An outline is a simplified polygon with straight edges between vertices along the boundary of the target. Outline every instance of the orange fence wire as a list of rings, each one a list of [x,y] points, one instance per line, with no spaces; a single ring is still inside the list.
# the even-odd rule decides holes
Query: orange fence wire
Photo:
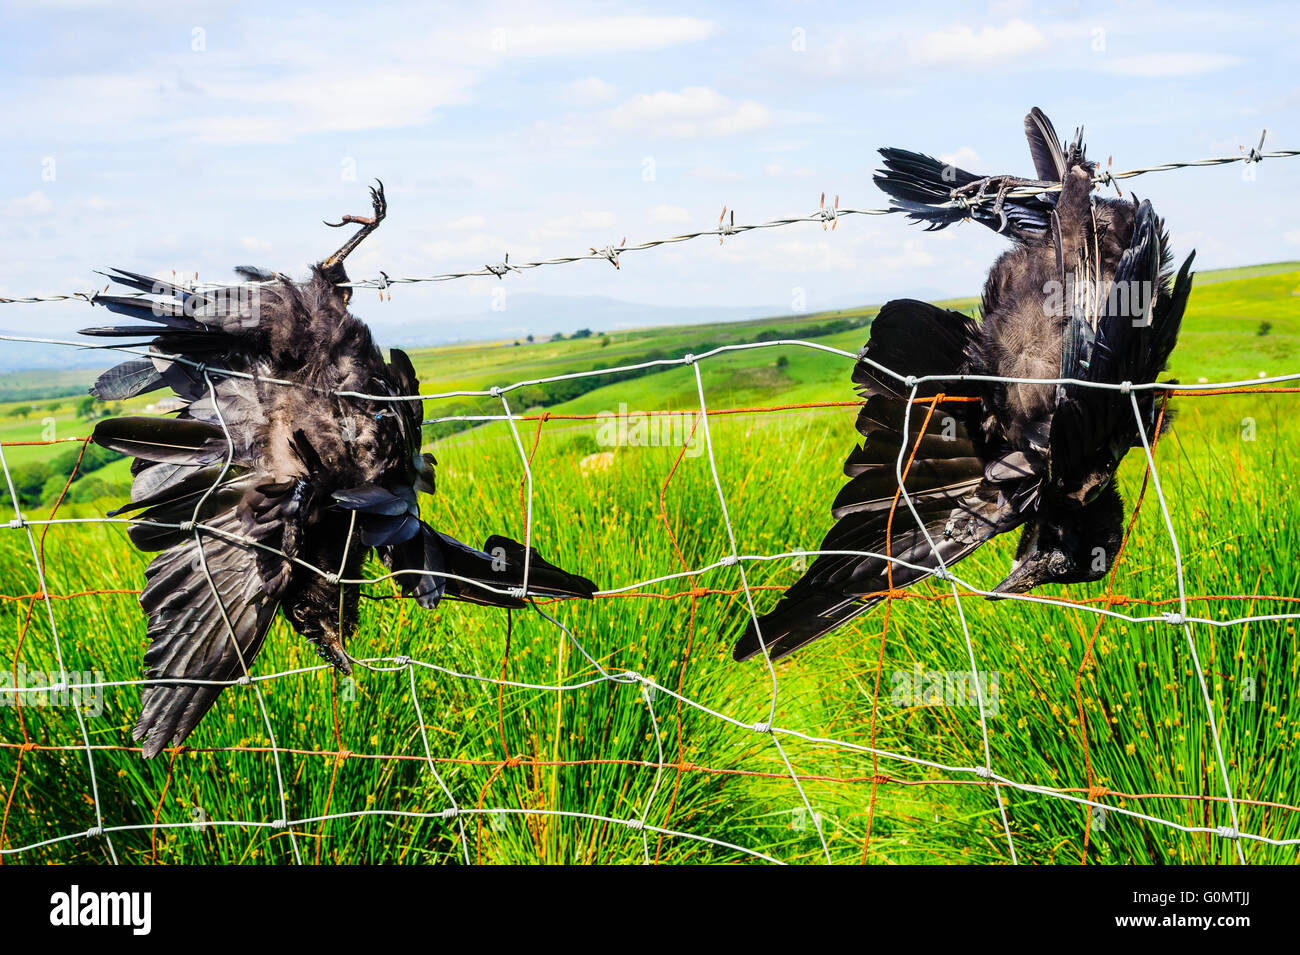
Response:
[[[880,772],[876,750],[880,684],[893,600],[946,601],[974,594],[968,590],[935,593],[893,587],[893,562],[888,563],[888,589],[864,596],[884,598],[871,718],[872,774],[856,776],[779,772],[701,765],[685,759],[681,695],[694,644],[698,599],[710,596],[736,597],[746,588],[702,588],[691,573],[689,589],[664,592],[641,590],[597,594],[600,599],[690,599],[685,650],[676,677],[677,701],[676,757],[673,763],[626,759],[546,759],[511,751],[505,730],[502,694],[510,660],[510,621],[499,671],[497,713],[502,759],[492,759],[361,752],[343,747],[338,720],[338,680],[333,680],[335,750],[246,745],[223,747],[170,746],[168,771],[153,812],[150,832],[151,860],[157,862],[157,828],[176,757],[182,753],[273,753],[330,759],[334,762],[325,809],[328,816],[339,767],[349,760],[434,762],[440,764],[494,767],[477,798],[478,809],[494,782],[507,770],[531,771],[610,764],[671,771],[676,775],[662,826],[671,821],[683,776],[688,773],[836,784],[870,786],[862,861],[867,861],[878,786],[990,786],[982,779],[906,779]],[[1179,800],[1209,804],[1230,801],[1228,796],[1188,793],[1128,793],[1095,785],[1082,698],[1082,677],[1093,661],[1093,648],[1106,617],[1099,615],[1076,672],[1074,689],[1085,761],[1086,787],[1036,787],[1044,791],[1126,801]],[[1113,592],[1120,562],[1142,506],[1150,476],[1148,471],[1134,506],[1103,595],[1078,599],[1054,596],[1039,599],[1068,606],[1162,606],[1181,602],[1232,601],[1269,601],[1300,604],[1300,596],[1248,594],[1193,595],[1158,600]],[[17,706],[22,742],[0,740],[0,749],[16,750],[17,758],[0,825],[0,846],[4,845],[12,804],[28,754],[97,751],[141,752],[141,747],[115,744],[45,744],[31,741],[21,709]],[[26,602],[12,662],[15,685],[23,643],[38,601],[115,595],[138,596],[139,590],[117,588],[55,593],[0,594],[0,601]],[[667,514],[666,496],[699,422],[698,417],[659,489],[657,513],[683,572],[691,571]],[[860,408],[863,400],[781,404],[704,410],[708,417],[799,410]],[[1296,394],[1300,387],[1251,386],[1219,389],[1177,389],[1166,392],[1159,420],[1169,397],[1191,398],[1246,394]],[[903,471],[904,482],[937,405],[979,399],[941,394],[911,400],[928,407]],[[3,447],[82,443],[81,452],[49,516],[52,522],[75,478],[90,438],[0,442]],[[526,459],[531,465],[547,421],[598,419],[598,414],[543,413],[510,417],[538,423]],[[1300,813],[1300,805],[1233,796],[1235,803]],[[903,491],[900,485],[890,506],[885,556],[892,556],[892,522]],[[1086,804],[1081,861],[1086,861],[1089,839]],[[482,815],[478,817],[475,854],[482,858]],[[748,591],[782,591],[779,585],[749,585]],[[520,483],[520,503],[526,514],[526,476]],[[44,545],[49,523],[41,531],[39,558],[44,563]],[[682,415],[683,411],[644,411],[648,415]],[[654,860],[659,861],[664,836],[660,834]],[[395,593],[370,595],[375,599],[396,599]],[[322,839],[317,841],[316,862],[320,860]]]

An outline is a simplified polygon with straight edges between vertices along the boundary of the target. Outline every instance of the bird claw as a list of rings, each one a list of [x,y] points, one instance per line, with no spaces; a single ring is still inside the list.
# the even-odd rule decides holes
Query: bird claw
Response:
[[[387,204],[382,181],[376,180],[376,186],[370,187],[373,215],[369,216],[344,215],[338,223],[324,221],[325,225],[336,229],[351,224],[362,226],[340,249],[322,263],[322,267],[328,269],[339,267],[347,256],[358,246],[363,239],[376,229],[386,216]],[[345,301],[351,292],[345,292]]]
[[[323,220],[324,224],[332,228],[339,228],[349,224],[357,224],[374,228],[386,218],[387,204],[382,181],[376,179],[377,187],[370,187],[372,202],[373,216],[344,215],[339,222],[335,223]]]
[[[963,186],[951,188],[949,192],[951,200],[963,200],[968,209],[984,200],[990,188],[996,184],[996,189],[991,212],[998,217],[999,224],[996,231],[1002,233],[1010,223],[1004,209],[1005,201],[1011,190],[1021,187],[1032,187],[1049,186],[1053,184],[1011,176],[1002,176],[990,176],[970,182]]]

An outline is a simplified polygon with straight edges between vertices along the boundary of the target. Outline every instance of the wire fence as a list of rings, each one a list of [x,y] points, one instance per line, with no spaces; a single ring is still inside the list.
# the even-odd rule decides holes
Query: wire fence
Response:
[[[973,783],[990,786],[998,806],[1011,860],[1015,860],[1015,846],[1000,791],[1001,787],[1089,806],[1189,833],[1206,833],[1235,841],[1242,862],[1241,841],[1255,841],[1275,846],[1300,845],[1300,839],[1277,839],[1239,829],[1236,810],[1239,803],[1228,778],[1217,726],[1191,630],[1192,625],[1223,628],[1254,622],[1300,619],[1300,612],[1259,614],[1224,619],[1193,614],[1190,606],[1196,601],[1242,599],[1236,595],[1200,596],[1186,594],[1177,540],[1154,465],[1153,449],[1144,443],[1147,472],[1175,550],[1178,596],[1171,601],[1110,594],[1102,599],[1081,600],[1014,594],[1007,598],[1073,609],[1134,624],[1164,624],[1182,631],[1192,654],[1223,785],[1220,794],[1120,794],[1090,786],[1087,790],[1047,787],[1020,781],[998,772],[993,764],[982,697],[978,698],[985,760],[975,765],[952,765],[774,724],[779,688],[775,669],[767,662],[771,691],[765,706],[745,716],[717,711],[635,670],[609,671],[577,636],[535,599],[533,609],[558,629],[599,675],[591,679],[569,684],[535,684],[506,680],[492,674],[459,672],[433,662],[405,657],[384,657],[354,661],[373,672],[405,672],[411,684],[411,703],[419,711],[419,696],[414,679],[417,671],[436,673],[445,678],[471,680],[540,693],[574,693],[604,684],[637,686],[657,727],[653,700],[660,693],[710,717],[766,736],[781,760],[806,812],[822,830],[802,787],[807,778],[795,772],[782,745],[782,739],[801,740],[968,779],[931,780],[925,784]],[[283,813],[275,820],[208,820],[193,823],[159,822],[148,828],[159,829],[208,825],[266,827],[287,831],[296,859],[303,859],[294,837],[294,828],[326,820],[389,814],[442,820],[458,827],[465,862],[470,860],[464,820],[478,816],[529,813],[573,816],[621,825],[644,834],[646,857],[649,861],[648,833],[702,841],[767,861],[778,861],[758,849],[720,841],[703,834],[683,832],[647,822],[647,814],[657,795],[661,775],[669,771],[725,772],[707,767],[689,767],[665,757],[660,741],[656,759],[641,764],[656,769],[656,786],[639,814],[621,818],[538,808],[463,806],[443,782],[437,767],[459,760],[435,754],[422,715],[418,720],[425,763],[446,795],[447,805],[441,812],[414,814],[402,809],[346,811],[304,818],[290,818],[280,758],[288,752],[329,757],[335,753],[281,748],[259,687],[267,682],[328,668],[323,665],[255,675],[247,670],[241,678],[227,682],[183,680],[153,682],[242,686],[255,695],[271,745],[267,748],[239,747],[240,751],[269,752],[276,769],[277,797]],[[749,583],[745,568],[758,562],[814,557],[826,553],[876,557],[896,566],[923,569],[916,565],[888,555],[869,552],[798,549],[775,554],[741,554],[731,523],[709,432],[709,419],[720,414],[760,412],[768,409],[709,409],[698,363],[707,356],[684,356],[677,361],[694,366],[706,456],[723,519],[726,547],[717,559],[705,565],[598,591],[599,598],[656,596],[670,600],[714,591],[704,588],[664,593],[650,590],[653,586],[707,577],[709,573],[731,566],[738,568],[747,610],[756,619],[753,592],[759,588]],[[36,593],[4,596],[9,601],[26,601],[30,607],[41,604],[49,622],[61,671],[66,673],[53,601],[102,593],[52,595],[45,583],[43,546],[34,529],[74,523],[142,523],[134,518],[72,518],[24,519],[3,449],[0,445],[0,466],[4,470],[16,516],[5,526],[27,536],[40,587]],[[93,822],[86,829],[15,847],[0,847],[0,853],[12,855],[71,839],[102,838],[115,859],[111,834],[141,829],[140,825],[115,825],[103,818],[94,754],[117,747],[91,745],[84,720],[78,712],[82,746],[47,746],[30,740],[1,742],[0,747],[19,749],[19,753],[77,750],[85,754],[95,812]],[[1102,801],[1106,794],[1135,801],[1146,798],[1204,799],[1227,808],[1227,822],[1216,826],[1194,826]],[[886,608],[893,600],[950,599],[956,608],[972,673],[978,673],[978,662],[963,608],[963,599],[990,594],[973,585],[940,563],[933,569],[935,578],[948,583],[947,595],[930,595],[901,590],[885,592]],[[497,395],[504,409],[499,418],[509,424],[525,478],[526,502],[532,502],[532,463],[516,424],[523,420],[536,420],[538,436],[550,415],[524,415],[511,412],[506,394],[523,383],[518,382],[485,391]],[[1136,396],[1131,393],[1142,387],[1161,387],[1186,398],[1226,393],[1292,393],[1300,389],[1259,387],[1245,381],[1199,386],[1133,385],[1128,389],[1137,415]],[[932,411],[946,399],[942,393],[932,398],[917,398],[917,390],[927,382],[954,380],[954,376],[893,376],[910,389],[911,401]],[[144,685],[146,680],[114,680],[78,684],[65,680],[55,686],[15,692],[44,692]],[[342,578],[337,571],[292,560],[338,585],[371,584],[397,576],[392,574],[368,578]],[[229,533],[226,529],[194,520],[191,530],[199,541],[206,534],[263,549],[267,546]],[[899,491],[893,505],[907,507],[917,517],[905,480],[912,456],[901,452],[897,464]],[[808,347],[855,360],[858,356],[817,343],[794,340],[732,347]],[[1114,607],[1128,605],[1168,606],[1172,601],[1178,609],[1145,615],[1125,614]],[[1300,597],[1252,595],[1250,599],[1296,604]],[[885,772],[870,776],[873,786],[901,782]],[[359,758],[410,759],[399,754],[347,754]],[[1265,804],[1300,812],[1300,806],[1246,799],[1247,804]],[[593,375],[612,374],[631,366],[582,373]],[[913,454],[927,426],[922,426],[910,445]],[[531,537],[531,510],[526,517],[526,545]],[[1276,381],[1299,380],[1300,374],[1277,376]],[[828,406],[852,406],[858,402],[829,402]],[[206,371],[209,387],[214,372]],[[910,442],[905,433],[904,453]],[[830,858],[822,836],[823,852]],[[980,693],[978,678],[972,683]],[[516,758],[513,766],[526,762]]]
[[[245,547],[270,551],[321,576],[332,585],[369,585],[410,573],[452,578],[489,589],[524,597],[532,610],[562,634],[562,639],[585,660],[597,676],[576,682],[547,684],[513,681],[491,673],[458,671],[431,661],[404,656],[357,659],[352,662],[374,673],[406,674],[411,704],[417,716],[422,758],[404,754],[364,754],[295,749],[281,746],[260,688],[264,683],[327,669],[323,664],[254,675],[245,665],[241,677],[232,681],[154,680],[174,684],[236,686],[255,697],[270,745],[211,748],[207,752],[268,752],[274,768],[279,815],[273,819],[205,819],[192,822],[166,822],[156,817],[151,824],[121,824],[105,818],[95,755],[114,749],[129,750],[136,747],[92,744],[83,714],[76,708],[81,745],[50,745],[32,741],[18,709],[23,740],[0,740],[0,749],[17,750],[17,764],[0,828],[0,856],[9,857],[70,840],[101,839],[112,861],[118,861],[113,834],[142,830],[215,827],[266,828],[286,832],[295,862],[304,861],[295,830],[314,823],[366,817],[416,818],[439,821],[454,828],[463,862],[471,862],[466,820],[480,822],[484,817],[549,816],[583,819],[623,827],[640,834],[646,863],[652,862],[649,834],[664,838],[692,840],[769,862],[782,862],[757,847],[734,844],[703,833],[682,831],[648,821],[663,788],[665,773],[698,772],[716,774],[746,774],[741,770],[693,765],[679,755],[674,760],[665,755],[655,700],[661,695],[708,717],[766,738],[785,770],[779,774],[749,773],[789,779],[798,796],[798,801],[815,827],[824,860],[832,861],[821,821],[805,792],[804,783],[819,779],[857,779],[871,784],[867,842],[878,785],[971,785],[988,787],[995,804],[1010,861],[1019,861],[1002,789],[1093,808],[1181,832],[1203,834],[1232,841],[1238,861],[1246,862],[1242,843],[1251,842],[1274,846],[1300,846],[1300,839],[1276,839],[1259,832],[1243,831],[1239,824],[1238,806],[1255,804],[1300,813],[1300,806],[1283,802],[1240,797],[1233,789],[1211,697],[1192,630],[1193,625],[1220,628],[1266,621],[1292,621],[1300,618],[1300,612],[1253,614],[1229,618],[1194,615],[1191,606],[1199,601],[1243,599],[1232,595],[1194,595],[1187,592],[1182,553],[1155,465],[1154,442],[1148,444],[1135,392],[1145,390],[1189,397],[1235,394],[1300,392],[1300,387],[1269,387],[1300,380],[1300,372],[1252,380],[1178,385],[1160,382],[1111,384],[1062,379],[1033,379],[964,375],[932,376],[903,375],[870,361],[875,368],[902,384],[909,393],[909,403],[926,409],[925,421],[913,440],[910,435],[911,416],[904,415],[903,438],[895,467],[898,488],[889,510],[890,518],[900,506],[906,509],[928,539],[929,533],[905,484],[914,455],[938,406],[953,399],[941,392],[931,397],[919,397],[919,389],[926,384],[977,380],[1037,384],[1069,384],[1120,391],[1130,397],[1145,460],[1145,478],[1125,535],[1126,544],[1149,487],[1154,492],[1174,554],[1177,597],[1169,601],[1115,594],[1113,589],[1123,547],[1115,559],[1105,597],[1079,600],[1029,595],[1003,595],[1006,599],[1037,603],[1095,615],[1098,629],[1105,618],[1117,618],[1133,624],[1161,624],[1181,632],[1193,661],[1199,694],[1204,707],[1206,729],[1213,743],[1220,793],[1119,793],[1094,784],[1090,762],[1088,787],[1050,787],[1016,779],[997,770],[989,738],[987,706],[979,678],[979,662],[963,603],[964,599],[991,595],[954,573],[941,559],[934,567],[922,567],[885,553],[796,549],[774,554],[743,554],[732,521],[716,458],[709,420],[720,415],[770,412],[789,408],[850,407],[858,402],[824,402],[756,408],[709,408],[700,363],[731,352],[762,348],[806,348],[851,361],[867,360],[859,355],[813,341],[784,339],[771,341],[720,346],[699,354],[508,383],[483,390],[463,390],[429,394],[395,396],[336,391],[338,397],[377,402],[443,400],[456,397],[490,397],[501,403],[500,415],[455,415],[427,418],[426,425],[455,420],[479,423],[505,421],[521,467],[526,555],[532,542],[534,486],[533,456],[547,420],[589,416],[542,413],[536,416],[512,410],[509,394],[528,385],[620,373],[656,366],[688,366],[693,369],[698,402],[696,426],[702,429],[704,450],[721,517],[724,547],[710,563],[696,567],[683,566],[681,571],[622,584],[597,592],[600,599],[631,598],[692,599],[706,593],[732,593],[743,597],[748,616],[757,624],[758,614],[754,600],[755,591],[771,588],[749,583],[748,569],[759,563],[830,554],[869,557],[884,561],[891,569],[891,586],[882,595],[886,631],[891,606],[895,600],[950,600],[956,612],[978,707],[982,760],[966,765],[949,764],[874,746],[878,718],[880,677],[883,664],[883,637],[871,715],[872,745],[776,724],[780,684],[775,666],[763,655],[770,687],[767,700],[742,713],[720,711],[636,669],[608,670],[578,635],[551,612],[552,604],[529,593],[529,568],[526,559],[521,587],[504,591],[446,573],[405,571],[364,578],[343,577],[346,558],[338,568],[317,567],[277,549],[199,519],[206,495],[196,504],[193,519],[182,523],[156,525],[175,528],[193,534],[196,550],[230,638],[238,653],[238,644],[219,590],[208,571],[203,543],[205,537],[236,543]],[[620,817],[542,807],[468,805],[463,794],[459,799],[439,772],[439,766],[482,762],[441,755],[429,737],[421,707],[416,672],[431,672],[445,679],[465,680],[540,694],[573,694],[608,685],[632,687],[646,707],[654,727],[655,759],[621,763],[654,769],[655,775],[648,796],[635,812]],[[355,809],[295,818],[290,812],[282,758],[291,754],[332,758],[403,760],[420,759],[445,797],[445,807],[435,812],[415,812],[399,808]],[[10,809],[27,754],[41,752],[79,752],[84,756],[93,814],[86,828],[17,846],[5,845]],[[0,595],[1,600],[27,603],[25,630],[38,606],[49,623],[54,655],[61,677],[56,685],[38,688],[14,688],[15,693],[140,686],[152,681],[132,679],[76,683],[69,680],[54,601],[121,592],[96,590],[61,594],[52,593],[46,581],[44,549],[45,535],[52,526],[89,523],[144,524],[139,518],[58,518],[61,494],[48,519],[34,520],[25,518],[4,449],[9,443],[0,443],[0,463],[15,516],[4,527],[25,537],[36,574],[37,588],[33,593]],[[810,743],[872,757],[873,774],[862,777],[801,776],[794,768],[782,740]],[[833,226],[837,215],[877,214],[888,210],[841,210],[823,207],[816,215],[745,226],[730,226],[624,248],[609,248],[586,255],[507,267],[511,270],[603,256],[616,265],[619,253],[695,238],[811,221]],[[1218,825],[1190,825],[1104,800],[1108,796],[1134,802],[1149,799],[1200,800],[1209,808],[1223,807]],[[186,363],[197,369],[206,384],[228,444],[225,463],[207,494],[216,491],[233,459],[235,444],[215,398],[214,376],[253,377],[240,371],[209,367],[177,355],[167,355],[116,345],[112,350]],[[892,567],[928,571],[949,589],[946,594],[924,594],[892,588]],[[1264,157],[1300,155],[1298,150],[1264,153],[1253,150],[1242,156],[1169,164],[1096,177],[1100,181],[1127,178],[1151,171],[1242,161],[1257,162]],[[741,583],[739,591],[702,587],[697,582],[718,570],[735,567]],[[942,774],[932,779],[902,779],[877,768],[881,761]],[[574,765],[567,761],[543,761],[515,755],[495,764],[498,772],[515,765]],[[441,280],[476,274],[502,275],[492,266],[485,271],[402,279],[382,279],[387,284]],[[1172,606],[1176,609],[1143,615],[1127,614],[1114,608],[1131,605]],[[32,302],[80,298],[94,301],[94,293],[0,300],[4,302]],[[536,434],[531,453],[526,449],[518,424],[535,420]],[[1249,599],[1290,604],[1300,603],[1300,598],[1282,595],[1251,595]],[[80,347],[82,343],[23,336],[2,336],[8,340],[66,344]],[[259,384],[300,388],[295,382],[257,377]],[[655,591],[648,589],[660,585],[672,585],[689,580],[688,590]],[[1098,634],[1095,630],[1077,674],[1081,677]],[[665,519],[664,523],[679,559],[683,554],[675,533]],[[683,458],[680,453],[660,493],[660,500]],[[12,661],[16,670],[22,645],[21,636]],[[76,474],[75,467],[64,489],[65,495]],[[351,284],[374,287],[371,280]],[[1084,750],[1088,752],[1084,725]]]

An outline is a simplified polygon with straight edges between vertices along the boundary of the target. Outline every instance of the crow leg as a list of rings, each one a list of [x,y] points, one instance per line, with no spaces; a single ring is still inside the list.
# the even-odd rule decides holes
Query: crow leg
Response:
[[[371,187],[373,216],[362,216],[346,215],[337,223],[324,222],[330,227],[339,228],[349,224],[357,224],[362,227],[352,236],[332,255],[322,263],[322,268],[328,270],[342,265],[345,258],[370,234],[374,231],[386,216],[387,206],[382,182],[376,180],[378,187]]]
[[[1086,168],[1076,165],[1066,175],[1056,207],[1061,229],[1061,252],[1065,269],[1069,271],[1075,269],[1083,258],[1087,258],[1089,237],[1092,233],[1092,217],[1091,196],[1093,185],[1090,173]]]
[[[965,198],[970,202],[981,202],[991,187],[997,187],[992,211],[1001,221],[998,231],[1002,231],[1006,227],[1007,221],[1003,208],[1004,202],[1009,192],[1014,189],[1023,187],[1042,188],[1054,186],[1056,183],[1010,176],[987,176],[973,181],[961,187],[955,187],[950,190],[951,199]]]

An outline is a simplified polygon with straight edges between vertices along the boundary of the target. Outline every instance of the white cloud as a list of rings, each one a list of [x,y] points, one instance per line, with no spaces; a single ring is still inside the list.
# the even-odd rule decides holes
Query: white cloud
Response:
[[[240,239],[241,248],[245,251],[262,254],[270,252],[272,248],[272,244],[268,241],[255,237],[247,236]]]
[[[664,204],[659,204],[650,209],[647,215],[648,222],[655,223],[686,224],[692,221],[691,216],[687,209],[679,206]]]
[[[480,229],[484,227],[487,223],[487,217],[480,215],[466,215],[450,220],[444,224],[444,228],[448,230],[457,231]]]
[[[616,94],[617,87],[597,77],[593,76],[571,82],[566,89],[566,96],[569,101],[580,106],[591,106],[604,104],[612,100]]]
[[[770,163],[763,166],[764,173],[770,177],[788,179],[796,178],[805,179],[813,177],[817,173],[812,167],[805,165],[790,167],[774,163]]]
[[[636,96],[607,113],[609,121],[614,127],[654,136],[681,138],[697,138],[723,136],[752,131],[768,126],[773,120],[768,108],[754,101],[735,102],[712,88],[692,86],[678,92],[662,91]]]
[[[242,111],[236,115],[197,118],[187,122],[191,133],[210,143],[284,142],[304,133],[361,131],[417,125],[427,122],[439,107],[466,102],[475,77],[467,70],[407,68],[300,74],[270,84],[260,79],[228,79],[207,84],[204,88],[212,102],[236,106]]]
[[[1104,72],[1131,76],[1154,77],[1187,76],[1217,72],[1239,64],[1244,61],[1240,57],[1224,54],[1187,52],[1183,53],[1149,53],[1138,56],[1101,60],[1097,66]]]
[[[1027,12],[1032,5],[1031,0],[995,0],[990,5],[989,12],[995,16],[1013,16]]]
[[[25,196],[11,199],[4,205],[5,215],[15,217],[28,217],[42,214],[49,211],[53,205],[50,199],[43,191],[38,189],[33,191]]]
[[[580,238],[596,241],[591,236],[594,231],[612,228],[617,221],[612,211],[583,211],[575,214],[547,220],[538,227],[531,230],[531,237],[537,240],[546,240],[558,238]]]
[[[980,166],[980,160],[976,151],[971,146],[961,146],[952,153],[942,154],[938,157],[941,161],[949,165],[970,169]]]
[[[711,165],[701,165],[692,168],[688,174],[693,179],[714,183],[736,183],[746,181],[749,177],[733,169]]]
[[[657,50],[710,38],[718,32],[718,25],[711,21],[690,17],[625,16],[583,19],[516,26],[501,25],[493,30],[491,48],[500,55],[563,56]]]
[[[1287,244],[1300,245],[1300,230],[1292,230],[1282,234],[1282,237]]]
[[[939,62],[982,62],[1013,58],[1040,48],[1047,41],[1043,33],[1031,24],[1021,19],[1012,19],[1001,27],[986,26],[977,31],[967,25],[957,25],[925,34],[913,43],[911,48],[914,56],[924,61]]]
[[[873,260],[880,268],[889,271],[933,265],[935,258],[923,248],[918,240],[913,238],[903,240],[901,249],[895,255],[889,255]]]
[[[478,233],[451,239],[437,239],[418,245],[417,268],[438,270],[444,265],[450,269],[471,268],[476,261],[499,263],[508,252],[512,261],[524,262],[540,256],[543,250],[537,245],[520,243],[518,235],[506,236],[497,234]],[[354,271],[357,276],[364,273],[359,265]],[[350,271],[353,264],[349,257]]]
[[[797,273],[824,273],[860,269],[862,265],[862,257],[851,249],[847,243],[818,238],[813,240],[789,239],[759,245],[734,243],[714,248],[714,253],[725,260],[744,264],[757,269],[779,269],[783,272]]]

